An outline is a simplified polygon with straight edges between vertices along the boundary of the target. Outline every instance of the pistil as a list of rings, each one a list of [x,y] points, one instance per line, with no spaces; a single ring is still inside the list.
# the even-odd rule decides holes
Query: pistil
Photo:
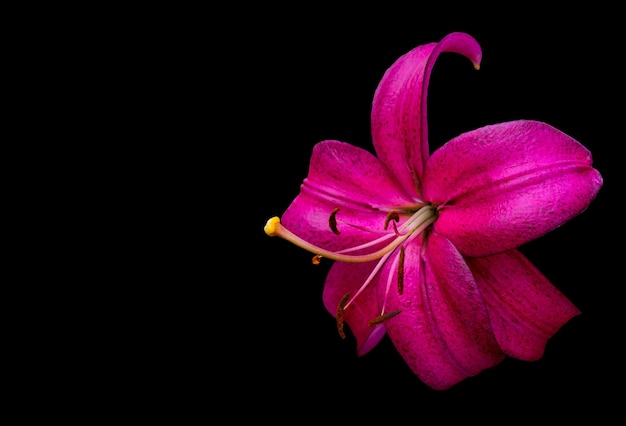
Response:
[[[413,234],[419,234],[436,220],[436,211],[434,207],[428,205],[421,208],[399,228],[371,242],[358,246],[339,251],[330,251],[317,246],[301,238],[294,234],[282,225],[279,217],[270,218],[267,222],[264,228],[267,235],[272,236],[278,236],[314,254],[314,263],[318,263],[322,257],[338,261],[349,262],[367,262],[379,259],[390,253],[402,244],[407,238]],[[348,253],[372,246],[390,239],[393,238],[389,244],[382,248],[369,254],[353,255]],[[388,225],[388,219],[385,225]],[[337,212],[334,210],[333,215]]]

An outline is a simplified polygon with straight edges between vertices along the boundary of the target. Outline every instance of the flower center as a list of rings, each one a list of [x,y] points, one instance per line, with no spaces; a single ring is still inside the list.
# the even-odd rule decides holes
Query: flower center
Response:
[[[398,249],[399,254],[392,259],[391,271],[397,270],[397,288],[401,295],[403,291],[404,265],[404,245],[422,234],[437,219],[437,208],[431,205],[425,205],[417,209],[399,228],[396,224],[399,220],[400,216],[397,211],[391,211],[385,219],[383,228],[385,232],[382,236],[366,243],[338,251],[332,251],[317,246],[295,235],[281,224],[279,217],[274,217],[268,220],[264,228],[268,236],[278,236],[314,254],[313,263],[318,265],[323,257],[338,261],[349,262],[364,262],[379,260],[368,277],[354,295],[348,293],[342,298],[337,307],[336,316],[338,331],[341,337],[346,338],[343,330],[344,312],[365,289],[369,285],[392,254]],[[374,327],[399,314],[399,310],[389,313],[385,313],[386,296],[380,314],[368,322],[369,326]],[[338,223],[336,218],[339,208],[335,208],[329,216],[329,226],[333,233],[339,235]],[[394,274],[390,273],[386,281],[385,296],[390,290]],[[380,247],[383,244],[382,248],[375,250],[374,247]],[[393,230],[388,228],[391,222]],[[357,251],[361,254],[350,254]],[[372,249],[368,254],[367,249]]]

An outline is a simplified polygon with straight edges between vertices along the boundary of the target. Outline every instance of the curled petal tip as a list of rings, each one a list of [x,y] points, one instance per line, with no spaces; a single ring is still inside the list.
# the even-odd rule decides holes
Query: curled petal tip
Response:
[[[475,69],[479,71],[482,58],[482,50],[476,39],[467,33],[459,32],[453,32],[444,37],[440,42],[441,49],[445,51],[454,51],[464,55],[471,61]]]

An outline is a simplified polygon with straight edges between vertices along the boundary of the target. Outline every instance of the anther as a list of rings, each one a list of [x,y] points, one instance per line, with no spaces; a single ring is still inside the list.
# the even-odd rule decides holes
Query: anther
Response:
[[[343,330],[344,322],[344,307],[346,303],[350,297],[350,293],[346,293],[342,298],[337,306],[336,315],[337,326],[339,334],[342,339],[345,339],[346,336]]]
[[[368,322],[368,326],[374,326],[380,324],[389,319],[396,316],[397,315],[401,312],[401,310],[397,310],[388,314],[384,314],[380,315],[369,321]]]
[[[389,222],[393,220],[396,224],[399,220],[399,216],[398,212],[395,211],[391,211],[387,216],[385,220],[384,230],[387,230],[388,228]],[[395,223],[394,224],[395,227]]]
[[[339,210],[340,210],[339,206],[332,211],[330,216],[329,219],[329,226],[334,234],[338,235],[341,233],[340,232],[337,227],[336,215]]]
[[[315,255],[312,259],[312,264],[317,265],[319,265],[323,256],[321,255]]]

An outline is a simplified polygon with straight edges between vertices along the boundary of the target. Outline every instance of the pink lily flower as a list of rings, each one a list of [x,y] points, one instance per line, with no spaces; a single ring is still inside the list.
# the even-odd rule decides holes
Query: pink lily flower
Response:
[[[466,33],[450,33],[439,42],[421,45],[402,56],[386,71],[375,93],[371,116],[374,154],[336,139],[323,141],[314,146],[309,171],[300,191],[281,218],[270,218],[264,228],[269,236],[279,236],[313,253],[314,264],[325,258],[334,260],[324,284],[323,299],[327,310],[336,317],[339,334],[345,338],[345,323],[356,338],[358,356],[366,355],[387,334],[412,371],[430,388],[444,390],[501,362],[507,356],[531,362],[542,357],[548,340],[579,311],[517,248],[545,234],[584,211],[595,198],[603,183],[600,173],[592,167],[592,154],[572,137],[543,122],[524,120],[497,123],[458,135],[430,154],[427,134],[426,95],[432,66],[443,51],[465,55],[478,70],[483,53],[477,41]]]

